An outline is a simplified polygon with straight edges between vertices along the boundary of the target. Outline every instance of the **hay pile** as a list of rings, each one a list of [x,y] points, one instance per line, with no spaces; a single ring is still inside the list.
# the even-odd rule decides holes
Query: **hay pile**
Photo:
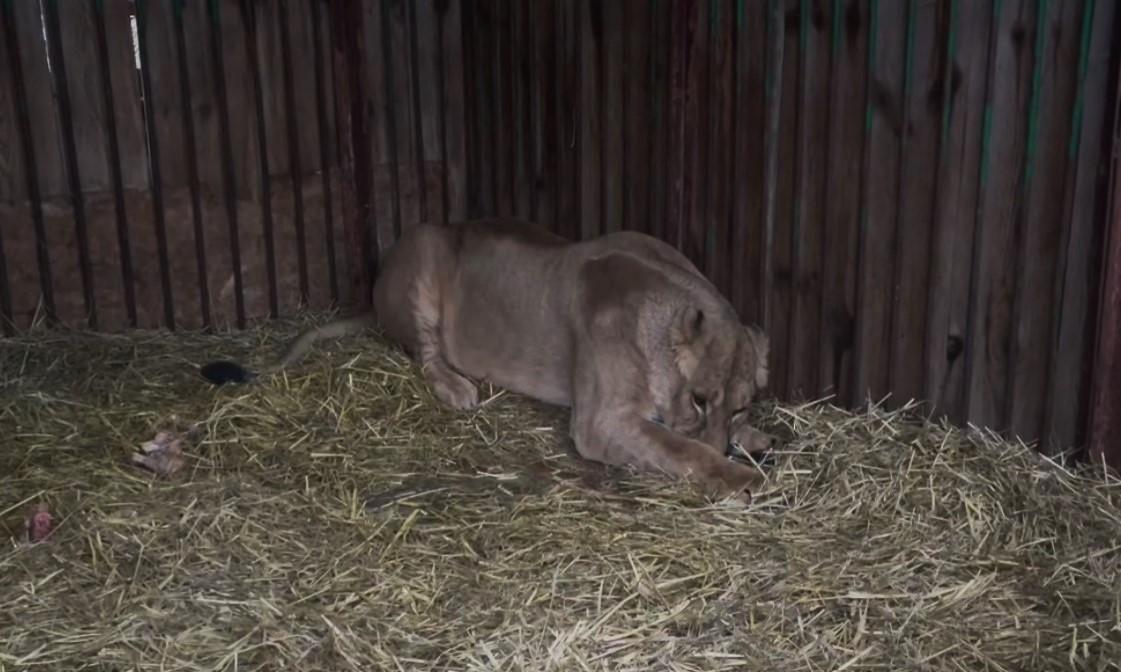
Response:
[[[213,357],[268,355],[296,324],[229,335],[43,336],[0,343],[0,604],[0,670],[866,670],[1008,670],[1115,669],[1121,659],[1121,484],[1088,471],[1078,476],[991,436],[911,423],[878,409],[856,416],[825,405],[761,407],[760,424],[791,439],[771,473],[774,490],[750,507],[705,502],[680,486],[579,462],[565,442],[565,413],[497,392],[474,414],[439,408],[401,354],[357,337],[320,348],[295,372],[256,387],[211,389],[191,368]],[[203,439],[178,477],[157,480],[127,464],[128,456],[172,418],[203,422]],[[43,544],[25,543],[24,517],[39,501],[48,504],[59,526]]]

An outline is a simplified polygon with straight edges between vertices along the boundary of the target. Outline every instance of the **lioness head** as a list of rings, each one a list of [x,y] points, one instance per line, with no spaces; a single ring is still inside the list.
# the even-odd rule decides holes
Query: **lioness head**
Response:
[[[767,337],[755,327],[742,325],[732,314],[709,314],[695,306],[678,310],[671,327],[669,344],[670,360],[657,373],[659,378],[658,411],[662,422],[673,430],[725,452],[733,445],[748,453],[758,453],[770,448],[772,438],[748,425],[748,410],[757,393],[767,385],[769,345]]]

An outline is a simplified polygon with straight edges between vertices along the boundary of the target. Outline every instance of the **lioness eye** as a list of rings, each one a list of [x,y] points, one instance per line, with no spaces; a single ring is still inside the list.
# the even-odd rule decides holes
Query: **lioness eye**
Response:
[[[696,393],[693,393],[691,396],[692,403],[699,413],[704,413],[707,407],[707,398],[703,396]]]

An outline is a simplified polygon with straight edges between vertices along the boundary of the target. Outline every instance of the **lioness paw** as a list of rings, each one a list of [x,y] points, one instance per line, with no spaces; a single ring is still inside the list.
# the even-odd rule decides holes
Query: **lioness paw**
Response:
[[[474,408],[479,404],[477,387],[467,379],[454,374],[433,377],[431,382],[435,396],[444,403],[458,410],[469,410]]]

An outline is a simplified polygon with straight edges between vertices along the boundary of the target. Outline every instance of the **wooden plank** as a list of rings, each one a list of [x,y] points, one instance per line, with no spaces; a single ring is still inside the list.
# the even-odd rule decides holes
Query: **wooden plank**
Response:
[[[25,146],[21,131],[30,120],[19,112],[18,98],[25,97],[17,90],[15,64],[11,54],[15,49],[18,62],[18,44],[8,38],[14,30],[9,6],[0,6],[0,55],[0,208],[5,226],[0,228],[0,284],[0,321],[5,336],[30,327],[43,293],[36,261],[36,225],[33,219],[28,194],[31,189],[37,190],[37,181],[24,156]]]
[[[260,204],[263,200],[260,191],[262,174],[258,136],[260,117],[256,112],[256,102],[253,64],[256,54],[249,30],[247,9],[253,5],[247,1],[235,6],[226,4],[218,15],[220,36],[223,49],[222,64],[227,106],[231,112],[228,121],[228,136],[233,189],[237,199],[237,255],[240,261],[243,307],[247,320],[262,319],[272,314],[270,302],[270,281],[264,221]],[[211,276],[220,278],[223,284],[215,289],[224,290],[237,284],[232,272],[233,243],[230,239],[230,228],[228,224],[220,233],[207,234],[221,240],[230,251],[231,263],[221,274],[211,271]],[[226,297],[224,309],[227,315],[236,316],[237,305]],[[228,297],[228,291],[225,295],[216,293],[212,301],[221,296]],[[219,157],[223,163],[228,159]]]
[[[73,104],[72,85],[96,78],[94,53],[92,13],[88,12],[78,21],[82,34],[77,36],[73,30],[64,32],[57,2],[50,0],[42,5],[51,67],[68,184],[68,204],[72,214],[74,237],[80,275],[84,320],[91,329],[97,330],[99,326],[98,296],[92,264],[90,237],[91,221],[88,215],[82,180],[83,167],[105,178],[96,182],[108,183],[104,164],[103,115],[90,114],[91,106]],[[100,142],[102,150],[85,152],[80,148]],[[98,227],[94,234],[111,234],[107,227]],[[75,52],[67,69],[67,50]],[[80,90],[78,95],[86,95],[88,91]],[[110,253],[108,249],[97,252]]]
[[[387,131],[393,132],[390,144],[391,156],[396,165],[397,195],[398,211],[395,216],[394,231],[398,237],[404,228],[415,226],[421,217],[421,194],[418,190],[416,163],[418,159],[414,128],[419,122],[418,111],[414,110],[412,92],[413,72],[406,7],[408,3],[395,0],[383,0],[383,31],[385,51],[383,55],[386,72],[386,102],[389,111]]]
[[[253,313],[274,316],[280,315],[276,257],[276,231],[273,215],[272,181],[269,166],[269,149],[264,102],[263,77],[259,61],[260,50],[258,33],[259,15],[264,8],[253,0],[243,0],[240,4],[242,22],[245,28],[244,44],[246,69],[249,81],[244,88],[251,91],[253,118],[251,126],[254,140],[245,154],[246,158],[256,161],[256,167],[244,166],[244,174],[253,181],[248,187],[252,199],[260,205],[256,218],[259,223],[258,245],[262,248],[263,279],[258,275],[255,294],[264,294],[265,306],[255,305]]]
[[[295,19],[297,25],[307,25],[307,19],[299,14],[299,8],[295,2],[280,1],[276,7],[280,32],[282,78],[285,122],[289,156],[289,172],[288,179],[292,196],[292,217],[294,226],[299,286],[299,307],[306,307],[310,301],[310,296],[306,225],[304,209],[303,174],[305,166],[301,156],[301,134],[301,119],[305,121],[302,128],[310,129],[311,125],[305,122],[312,116],[306,104],[298,107],[294,90],[296,70],[304,70],[299,64],[309,64],[311,60],[309,50],[301,48],[294,56],[292,34],[293,12],[297,12]],[[302,81],[304,93],[309,90],[310,77],[305,77]],[[310,96],[302,95],[300,101],[310,101]]]
[[[892,286],[889,387],[895,403],[923,399],[925,368],[924,348],[927,334],[928,288],[931,278],[931,251],[934,239],[933,219],[936,202],[939,198],[938,174],[944,107],[939,85],[946,69],[946,34],[949,24],[949,1],[936,4],[913,2],[908,13],[908,32],[911,36],[905,59],[904,110],[904,158],[899,167],[902,173],[895,233],[897,252],[894,258],[894,275]]]
[[[234,162],[232,141],[230,95],[226,77],[221,5],[212,2],[208,7],[209,39],[210,55],[213,66],[213,74],[219,135],[219,151],[222,170],[223,195],[227,218],[227,237],[231,270],[236,324],[239,329],[244,329],[247,322],[245,303],[243,264],[240,242],[240,218],[237,200],[236,167]],[[216,249],[224,251],[225,246]]]
[[[577,168],[579,179],[579,228],[581,240],[593,238],[604,232],[603,211],[603,82],[603,4],[594,0],[580,0],[577,29],[579,39],[579,127],[578,142],[579,148]]]
[[[708,174],[708,158],[711,141],[711,60],[712,56],[710,2],[694,2],[689,7],[689,22],[695,29],[688,33],[684,52],[686,73],[684,120],[684,162],[680,164],[684,173],[682,179],[683,218],[680,230],[680,248],[699,269],[706,270],[706,209]]]
[[[602,144],[601,151],[603,215],[603,232],[619,231],[623,228],[624,208],[624,188],[626,161],[624,142],[624,104],[625,82],[624,77],[627,24],[624,13],[627,8],[623,1],[602,3],[601,20],[602,38],[600,56],[602,60],[601,75]]]
[[[557,224],[557,197],[559,177],[557,171],[559,137],[556,130],[559,126],[557,94],[562,82],[556,77],[558,38],[555,0],[544,0],[529,5],[533,47],[533,57],[530,78],[532,105],[532,122],[531,126],[535,149],[532,159],[533,189],[534,197],[531,218],[555,231]]]
[[[466,56],[463,38],[463,3],[458,0],[437,3],[443,99],[440,107],[443,112],[441,138],[446,186],[445,191],[447,202],[445,209],[449,220],[458,221],[467,216],[467,129],[466,78],[464,66]]]
[[[1121,443],[1116,440],[1121,430],[1121,390],[1116,383],[1121,377],[1121,158],[1115,153],[1108,159],[1110,199],[1103,234],[1103,260],[1100,281],[1101,292],[1098,307],[1097,333],[1094,348],[1094,372],[1092,382],[1088,451],[1089,459],[1096,464],[1107,465],[1121,475]],[[1112,143],[1121,137],[1121,64],[1115,73],[1111,73],[1114,83]]]
[[[943,111],[940,158],[929,286],[924,383],[924,398],[933,404],[935,413],[958,423],[964,422],[965,357],[972,259],[978,240],[977,221],[981,152],[989,69],[988,39],[992,17],[992,5],[951,0],[948,34],[944,35],[948,56],[937,91],[941,94]]]
[[[508,125],[511,129],[508,164],[511,174],[511,213],[519,219],[526,220],[530,217],[533,175],[529,161],[533,148],[529,128],[529,103],[528,67],[532,55],[528,29],[528,7],[526,3],[510,2],[506,8],[507,14],[505,25],[507,37],[504,41],[506,56],[504,60],[505,79],[508,83],[508,111],[511,116]]]
[[[666,241],[672,241],[670,223],[670,193],[669,172],[671,145],[672,106],[670,57],[673,49],[673,42],[671,28],[672,6],[662,4],[651,8],[650,16],[651,52],[649,79],[650,85],[649,113],[652,118],[651,129],[651,155],[660,159],[650,161],[647,166],[649,190],[650,234]]]
[[[1063,199],[1060,195],[1067,176],[1071,117],[1076,90],[1078,61],[1084,0],[1057,0],[1048,3],[1040,10],[1036,62],[1037,78],[1034,91],[1038,104],[1035,129],[1030,127],[1027,144],[1026,206],[1020,252],[1021,258],[1017,280],[1011,354],[1009,417],[1011,432],[1028,440],[1036,440],[1042,435],[1050,372],[1048,364],[1053,329],[1060,307],[1056,305],[1054,281],[1066,228]]]
[[[340,193],[340,212],[342,216],[348,273],[347,290],[343,293],[349,295],[357,308],[370,307],[372,280],[376,276],[377,258],[375,248],[376,223],[372,189],[373,185],[372,123],[366,107],[369,96],[368,52],[367,39],[369,5],[332,3],[328,5],[330,19],[334,90],[336,101],[336,124],[339,140],[339,153],[343,170]]]
[[[296,161],[302,161],[298,148],[299,138],[290,127],[285,84],[284,43],[281,7],[278,3],[261,0],[254,0],[257,57],[264,116],[264,133],[257,132],[260,153],[267,158],[269,181],[268,190],[269,212],[261,215],[271,218],[271,224],[276,273],[276,311],[278,315],[291,315],[301,307],[303,294],[302,280],[305,276],[306,261],[301,253],[302,221],[297,218],[293,174],[299,167]],[[268,265],[268,253],[265,249],[264,260]],[[268,230],[267,224],[262,223],[262,231]],[[298,147],[293,153],[293,143]]]
[[[760,288],[763,284],[763,260],[765,197],[765,106],[759,103],[766,98],[766,60],[767,52],[766,25],[768,14],[766,4],[737,0],[736,10],[737,38],[736,42],[735,143],[732,192],[734,197],[732,233],[731,300],[743,321],[762,325],[763,318]]]
[[[900,181],[899,176],[903,149],[902,130],[906,121],[902,98],[908,3],[873,0],[870,8],[872,29],[869,60],[870,76],[868,98],[870,121],[867,138],[865,196],[860,238],[859,285],[853,400],[858,404],[867,399],[878,401],[889,392],[889,358],[883,355],[889,352],[891,303],[894,261],[897,248],[895,232]]]
[[[624,24],[635,28],[624,31],[624,83],[622,121],[624,134],[623,203],[622,228],[651,233],[650,210],[650,173],[652,134],[656,112],[651,104],[653,83],[651,76],[654,51],[651,13],[658,11],[646,0],[624,0]]]
[[[163,312],[162,325],[172,330],[175,326],[174,290],[172,284],[166,226],[166,202],[164,196],[164,174],[161,148],[166,150],[165,143],[178,139],[171,130],[168,107],[157,110],[157,105],[144,105],[148,150],[149,188],[152,195],[150,216],[142,219],[152,222],[152,254],[145,255],[142,239],[138,241],[138,258],[155,259],[158,270]],[[171,34],[169,15],[159,3],[136,2],[137,42],[138,59],[140,64],[143,100],[165,100],[164,96],[158,96],[154,80],[169,83],[174,72],[174,62],[170,56]],[[177,89],[165,85],[160,88],[168,88],[177,95]]]
[[[558,81],[562,83],[560,93],[557,98],[559,124],[556,129],[559,149],[557,174],[559,183],[557,205],[559,234],[571,240],[579,238],[582,232],[580,190],[580,134],[578,111],[581,107],[580,68],[580,46],[579,20],[582,4],[579,0],[558,0],[558,32],[557,51]]]
[[[1017,211],[1024,163],[1028,100],[1031,91],[1032,53],[1036,28],[1035,3],[1024,0],[1010,0],[1001,4],[999,16],[995,16],[990,39],[993,50],[990,60],[988,105],[993,119],[1002,120],[987,127],[982,138],[983,153],[980,172],[981,191],[978,218],[978,236],[970,303],[970,316],[966,350],[968,419],[975,424],[1001,431],[1007,428],[1008,369],[1015,273]]]
[[[834,4],[831,0],[803,0],[800,5],[799,44],[801,79],[799,90],[798,169],[793,251],[793,310],[788,362],[791,398],[816,397],[821,387],[819,380],[822,334],[821,317],[825,224],[828,207],[826,200],[826,174],[828,169],[831,68],[831,32]]]
[[[781,10],[778,36],[782,41],[782,69],[776,93],[780,98],[777,140],[770,144],[771,151],[777,152],[777,169],[773,174],[774,217],[773,222],[772,244],[767,246],[771,282],[764,284],[769,287],[769,309],[765,312],[770,339],[777,343],[790,343],[793,337],[792,310],[794,302],[793,271],[795,229],[793,225],[797,217],[798,173],[800,162],[805,159],[799,155],[798,132],[803,111],[798,104],[802,55],[799,50],[799,0],[783,0],[777,7]],[[787,398],[791,392],[789,384],[789,358],[793,355],[788,348],[779,348],[772,352],[770,390],[781,398]]]
[[[665,187],[668,191],[667,201],[666,232],[667,239],[679,250],[683,249],[689,202],[685,192],[685,178],[688,167],[688,147],[686,143],[688,89],[689,81],[689,51],[696,31],[697,11],[690,11],[694,6],[682,0],[673,0],[665,11],[670,12],[670,30],[668,70],[669,124],[666,160]]]
[[[830,126],[827,158],[826,197],[829,206],[826,212],[822,280],[821,322],[823,335],[819,360],[822,392],[837,395],[836,402],[851,404],[854,377],[858,238],[863,200],[863,154],[867,146],[866,110],[871,19],[868,5],[858,0],[834,0],[831,29]]]
[[[112,20],[120,21],[123,29],[129,20],[128,7],[119,3],[94,3],[98,70],[105,117],[104,127],[107,151],[106,159],[114,198],[114,219],[117,245],[116,250],[120,263],[120,285],[128,326],[136,328],[138,324],[136,297],[128,216],[124,191],[125,185],[121,162],[121,147],[118,135],[117,104],[113,86],[114,64],[109,53],[106,10],[118,10],[111,15]],[[132,67],[132,79],[135,83],[136,69]],[[126,95],[134,92],[133,88],[124,90]],[[120,39],[121,32],[115,32],[113,37]]]
[[[411,23],[411,40],[414,50],[413,105],[419,116],[419,122],[414,128],[419,157],[417,178],[422,188],[421,215],[423,222],[445,222],[444,208],[442,151],[441,138],[441,117],[445,114],[441,101],[440,58],[440,36],[437,29],[437,14],[434,0],[423,0],[410,7],[413,13]]]
[[[710,98],[707,145],[708,151],[705,179],[699,186],[705,192],[704,221],[705,236],[704,245],[705,272],[724,296],[730,296],[730,261],[729,250],[731,235],[732,184],[730,179],[734,146],[732,120],[735,113],[735,66],[734,37],[736,28],[734,4],[714,1],[709,3],[710,44],[709,51],[709,86]]]
[[[1100,274],[1095,243],[1097,222],[1105,214],[1098,209],[1097,193],[1105,193],[1099,186],[1107,175],[1100,169],[1106,156],[1102,139],[1108,131],[1105,121],[1109,107],[1109,81],[1114,74],[1109,66],[1117,17],[1116,3],[1093,0],[1085,4],[1081,31],[1084,41],[1081,54],[1078,78],[1080,86],[1071,124],[1071,162],[1066,189],[1068,232],[1057,275],[1056,300],[1061,309],[1050,355],[1050,391],[1044,437],[1047,446],[1059,450],[1084,445],[1093,349],[1093,291]]]

